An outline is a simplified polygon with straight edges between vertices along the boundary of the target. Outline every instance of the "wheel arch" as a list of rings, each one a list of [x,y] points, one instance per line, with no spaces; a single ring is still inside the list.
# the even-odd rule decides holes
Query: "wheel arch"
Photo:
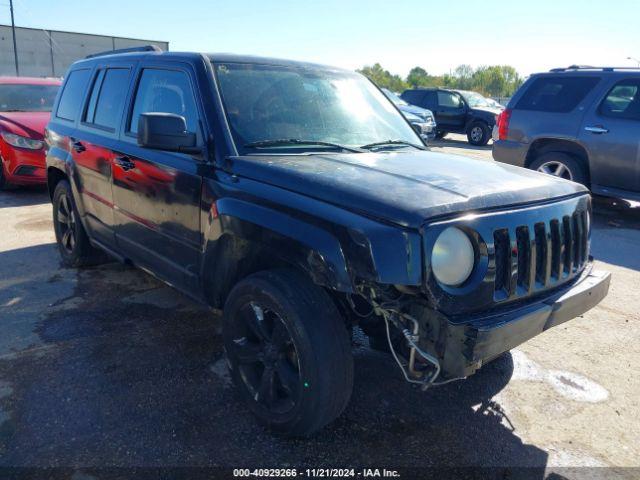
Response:
[[[224,199],[216,203],[217,218],[211,220],[206,236],[201,275],[203,290],[208,303],[217,309],[223,305],[227,295],[238,281],[253,273],[271,268],[292,267],[306,274],[314,283],[331,290],[353,292],[352,283],[340,242],[333,234],[319,227],[262,206],[235,199]]]
[[[544,154],[557,152],[569,155],[580,163],[584,168],[589,184],[591,180],[591,171],[588,152],[580,143],[571,140],[550,138],[540,138],[532,142],[528,150],[524,167],[529,168],[532,162]]]
[[[69,180],[67,173],[57,167],[53,167],[49,166],[47,170],[47,187],[50,199],[53,200],[53,196],[57,185],[61,180]]]

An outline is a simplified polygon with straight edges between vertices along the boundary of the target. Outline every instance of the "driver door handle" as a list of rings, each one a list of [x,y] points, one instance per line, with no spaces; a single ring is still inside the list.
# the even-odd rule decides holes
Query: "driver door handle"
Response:
[[[127,156],[119,156],[114,158],[114,163],[120,167],[125,171],[127,171],[135,168],[135,163]]]
[[[585,131],[590,132],[596,134],[605,134],[609,132],[609,130],[600,125],[597,125],[593,126],[587,126],[585,127]]]

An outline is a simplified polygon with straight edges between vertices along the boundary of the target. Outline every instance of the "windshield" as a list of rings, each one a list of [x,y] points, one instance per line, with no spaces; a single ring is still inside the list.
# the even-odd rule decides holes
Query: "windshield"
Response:
[[[396,105],[397,105],[405,106],[409,104],[403,100],[403,99],[393,92],[385,88],[382,88],[383,93]]]
[[[458,93],[460,93],[464,98],[470,107],[490,107],[491,105],[486,98],[479,94],[474,92],[466,92],[462,91]]]
[[[228,63],[214,65],[225,110],[237,148],[242,153],[255,153],[255,144],[272,151],[328,150],[336,148],[329,145],[311,144],[321,142],[353,148],[390,140],[422,145],[421,140],[410,126],[378,89],[364,77],[355,73],[294,66],[281,66],[250,64]],[[305,143],[285,144],[282,139],[303,139]]]
[[[59,86],[57,85],[39,85],[17,84],[0,84],[0,112],[23,111],[27,112],[40,111],[51,112]]]

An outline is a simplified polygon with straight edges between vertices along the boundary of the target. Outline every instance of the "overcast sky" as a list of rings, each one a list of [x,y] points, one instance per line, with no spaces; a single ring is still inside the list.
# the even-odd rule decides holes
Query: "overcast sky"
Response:
[[[635,66],[627,57],[640,58],[640,0],[618,0],[603,2],[552,0],[416,1],[340,0],[295,1],[291,0],[186,0],[176,1],[148,0],[14,0],[16,24],[21,26],[169,41],[171,50],[244,53],[307,60],[350,68],[378,62],[394,73],[404,75],[415,65],[423,66],[429,73],[443,74],[463,63],[473,65],[510,64],[524,74],[572,64]],[[8,0],[1,0],[0,5],[0,23],[9,24]]]

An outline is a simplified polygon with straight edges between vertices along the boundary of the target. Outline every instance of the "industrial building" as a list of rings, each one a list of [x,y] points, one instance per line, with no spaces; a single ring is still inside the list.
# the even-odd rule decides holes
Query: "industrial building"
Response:
[[[71,63],[90,54],[104,51],[153,44],[166,51],[170,48],[168,42],[99,35],[30,28],[16,27],[16,38],[19,72],[20,76],[53,77],[60,77],[64,75]],[[0,25],[0,75],[16,75],[16,70],[11,25]]]

